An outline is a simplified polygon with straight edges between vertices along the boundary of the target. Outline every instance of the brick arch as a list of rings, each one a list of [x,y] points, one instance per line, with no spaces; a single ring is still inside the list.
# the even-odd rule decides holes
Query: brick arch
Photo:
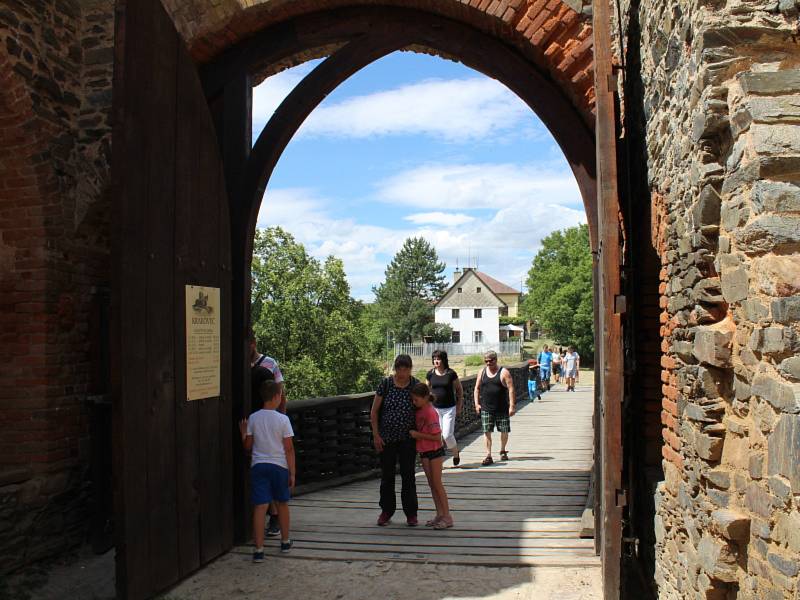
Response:
[[[471,0],[467,3],[456,0],[326,0],[324,4],[316,0],[221,0],[212,7],[203,0],[162,0],[188,45],[195,60],[200,63],[209,62],[227,49],[267,28],[294,18],[325,10],[363,6],[394,8],[410,8],[458,21],[511,45],[552,79],[581,116],[590,129],[594,128],[594,106],[592,32],[591,26],[576,9],[582,4],[579,0]]]
[[[46,378],[48,359],[44,350],[53,335],[53,317],[57,314],[58,302],[48,292],[52,275],[47,258],[55,228],[47,222],[48,208],[59,206],[59,181],[51,164],[48,143],[58,129],[55,125],[37,117],[25,80],[14,71],[12,60],[4,51],[0,51],[0,232],[0,288],[3,292],[0,298],[0,313],[6,317],[2,323],[3,351],[2,360],[4,367],[0,372],[0,388],[6,391],[0,417],[0,445],[3,463],[19,469],[24,481],[34,476],[48,461],[60,459],[49,450],[41,430],[44,420],[33,421],[33,411],[46,409],[53,378]]]

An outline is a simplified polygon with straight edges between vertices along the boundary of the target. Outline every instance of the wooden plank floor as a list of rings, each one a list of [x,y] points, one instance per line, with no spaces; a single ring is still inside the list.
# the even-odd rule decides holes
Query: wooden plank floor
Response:
[[[494,433],[494,466],[479,466],[486,454],[482,434],[475,433],[461,440],[461,465],[456,468],[449,457],[445,463],[444,479],[455,524],[452,529],[437,531],[422,526],[411,528],[406,526],[399,499],[399,476],[397,481],[398,511],[388,527],[379,527],[375,524],[378,514],[378,481],[373,479],[300,496],[291,501],[293,548],[289,557],[343,560],[376,560],[497,566],[549,565],[566,566],[600,565],[592,539],[579,539],[581,515],[586,503],[592,457],[592,387],[578,385],[578,392],[568,393],[560,386],[533,403],[524,403],[513,419],[508,448],[510,460],[499,462],[499,434]],[[417,477],[421,524],[433,515],[433,504],[424,474],[420,472]],[[267,553],[276,552],[275,544],[268,544]],[[251,553],[251,548],[238,548],[241,553]]]

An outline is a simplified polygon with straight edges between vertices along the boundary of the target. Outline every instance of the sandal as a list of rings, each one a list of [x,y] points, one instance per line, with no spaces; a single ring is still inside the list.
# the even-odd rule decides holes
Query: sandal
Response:
[[[491,456],[489,455],[482,461],[481,465],[483,466],[487,466],[493,464],[494,461],[493,460]]]
[[[501,460],[506,461],[508,460],[508,452],[506,451],[502,451],[501,450],[500,455]]]
[[[441,530],[453,527],[454,523],[452,517],[441,517],[440,520],[432,527],[436,530]]]
[[[435,527],[435,525],[439,522],[440,518],[441,517],[437,515],[437,516],[427,521],[425,524],[426,527]]]

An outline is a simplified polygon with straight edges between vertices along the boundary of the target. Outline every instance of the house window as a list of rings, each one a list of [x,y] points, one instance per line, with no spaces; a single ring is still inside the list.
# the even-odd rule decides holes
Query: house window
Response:
[[[458,309],[452,309],[452,313],[451,318],[456,319],[460,318],[460,310]]]
[[[478,319],[481,318],[482,318],[482,309],[478,308],[476,309],[474,309],[474,318]]]
[[[457,293],[462,293],[462,288],[460,287],[457,288]]]
[[[483,335],[482,331],[474,331],[473,334],[473,342],[479,343],[483,341]]]
[[[508,307],[500,307],[499,310],[499,315],[502,316],[508,316]]]
[[[454,343],[460,343],[460,331],[452,331],[451,338],[451,342]]]
[[[481,293],[481,287],[477,287],[476,289],[476,293]]]

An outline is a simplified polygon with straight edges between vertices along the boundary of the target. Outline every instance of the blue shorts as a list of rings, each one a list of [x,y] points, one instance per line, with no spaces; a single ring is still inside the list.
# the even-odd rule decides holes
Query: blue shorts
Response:
[[[550,367],[546,367],[540,366],[540,379],[544,381],[549,379],[550,377]]]
[[[270,463],[259,463],[251,467],[250,475],[251,477],[251,500],[254,505],[258,505],[267,504],[273,501],[282,502],[286,502],[290,499],[289,480],[289,472],[286,468]]]

